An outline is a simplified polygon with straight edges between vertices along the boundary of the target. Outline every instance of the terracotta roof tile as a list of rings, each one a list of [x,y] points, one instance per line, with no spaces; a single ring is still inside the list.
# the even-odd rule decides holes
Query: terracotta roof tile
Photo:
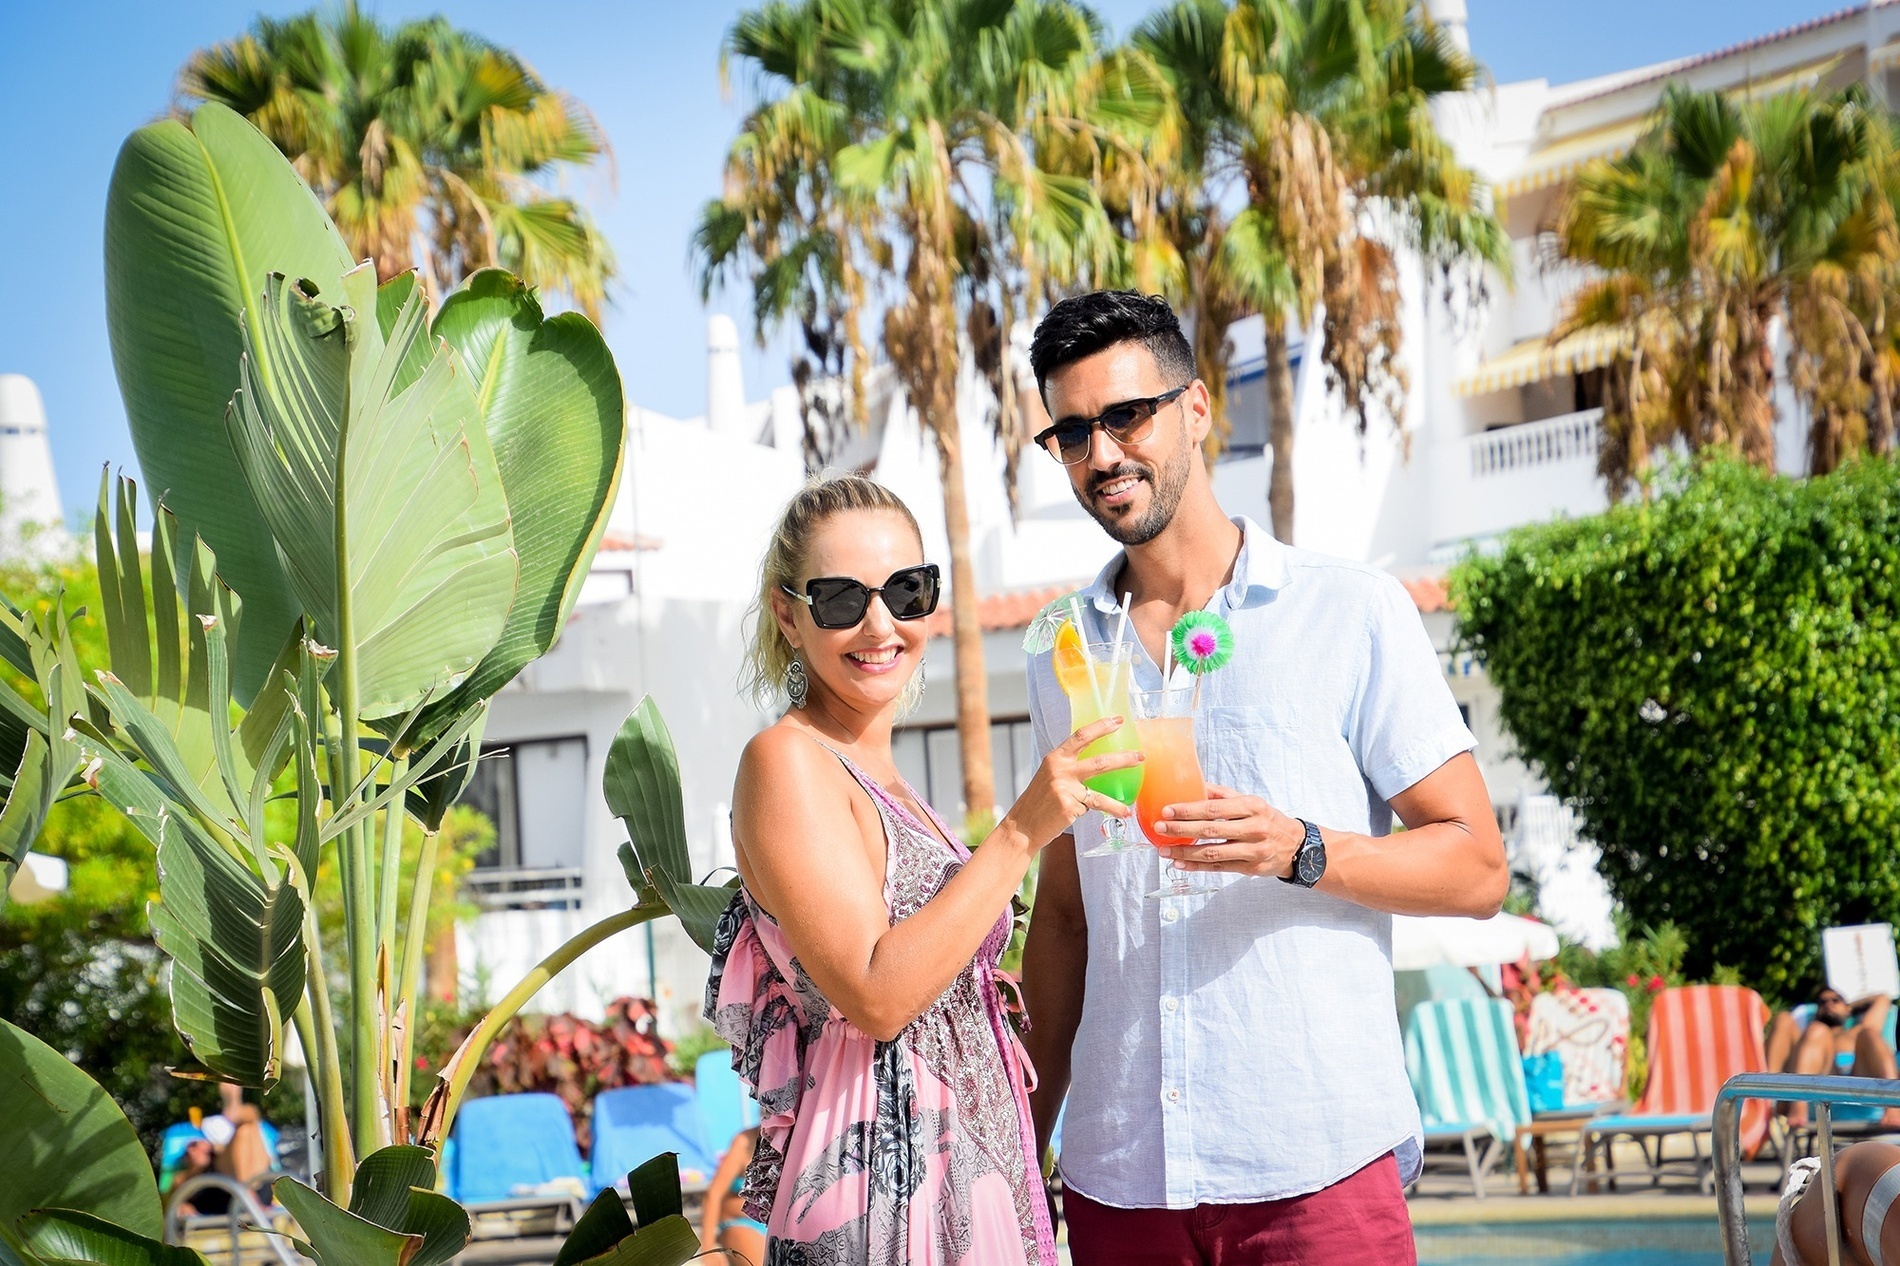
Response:
[[[662,539],[645,534],[608,531],[603,537],[599,548],[601,552],[615,553],[624,552],[654,552],[662,548]]]
[[[985,632],[1024,628],[1046,604],[1081,587],[1084,582],[1005,592],[980,596],[978,602],[978,620],[980,628]],[[945,601],[929,619],[927,628],[932,637],[949,637],[952,633],[952,618],[950,605]]]
[[[1400,581],[1421,613],[1426,614],[1450,610],[1451,606],[1447,586],[1441,577],[1422,577]]]

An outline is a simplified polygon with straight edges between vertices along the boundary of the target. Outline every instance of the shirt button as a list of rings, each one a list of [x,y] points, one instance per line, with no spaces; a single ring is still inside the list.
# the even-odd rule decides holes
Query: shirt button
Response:
[[[1179,911],[1171,905],[1162,911],[1161,915],[1161,919],[1164,924],[1171,924],[1177,921],[1179,917]]]
[[[1181,1097],[1181,1093],[1179,1089],[1169,1089],[1166,1094],[1166,1097],[1170,1103],[1178,1103]]]
[[[1170,1013],[1174,1013],[1178,1010],[1179,1004],[1178,999],[1172,996],[1167,996],[1162,1001],[1162,1005],[1164,1010]]]

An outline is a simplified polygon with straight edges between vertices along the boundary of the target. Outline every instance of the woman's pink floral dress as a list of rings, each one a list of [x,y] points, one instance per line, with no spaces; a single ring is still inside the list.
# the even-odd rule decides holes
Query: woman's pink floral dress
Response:
[[[744,1181],[746,1212],[768,1226],[767,1266],[1004,1266],[1055,1266],[1056,1255],[1036,1158],[1021,1057],[997,985],[998,964],[1011,927],[1006,914],[945,993],[891,1042],[876,1041],[851,1024],[825,999],[797,962],[777,922],[742,888],[719,924],[705,1015],[732,1047],[734,1065],[762,1106],[759,1142]],[[848,761],[843,762],[876,804],[888,840],[885,897],[893,925],[921,909],[968,860],[968,851],[939,838]]]

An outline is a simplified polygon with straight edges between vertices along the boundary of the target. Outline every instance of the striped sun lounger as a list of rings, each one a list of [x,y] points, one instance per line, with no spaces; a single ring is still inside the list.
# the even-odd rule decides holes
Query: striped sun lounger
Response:
[[[1609,1150],[1616,1137],[1629,1137],[1641,1145],[1652,1186],[1661,1179],[1664,1139],[1677,1134],[1690,1136],[1694,1171],[1701,1189],[1712,1190],[1712,1159],[1702,1140],[1712,1132],[1711,1115],[1718,1091],[1727,1079],[1739,1073],[1764,1071],[1767,1065],[1763,1034],[1769,1013],[1758,993],[1740,986],[1700,985],[1663,990],[1653,1004],[1647,1037],[1648,1078],[1641,1101],[1629,1113],[1593,1119],[1583,1131],[1583,1160],[1573,1171],[1571,1192],[1577,1193],[1585,1169],[1594,1170],[1594,1157],[1600,1148],[1615,1180]],[[1742,1110],[1740,1135],[1744,1155],[1752,1155],[1767,1134],[1772,1106],[1765,1100],[1749,1100]]]
[[[1484,1177],[1514,1138],[1517,1126],[1531,1119],[1512,1007],[1503,1000],[1488,997],[1430,1000],[1415,1007],[1407,1024],[1405,1044],[1408,1070],[1419,1105],[1427,1145],[1457,1143],[1464,1148],[1475,1197],[1484,1196]]]

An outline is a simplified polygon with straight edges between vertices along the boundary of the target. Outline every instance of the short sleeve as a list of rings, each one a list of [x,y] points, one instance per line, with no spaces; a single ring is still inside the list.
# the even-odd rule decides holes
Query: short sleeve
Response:
[[[1379,796],[1388,802],[1458,754],[1472,750],[1477,744],[1459,711],[1417,608],[1401,584],[1389,577],[1380,578],[1370,604],[1357,684],[1348,720],[1348,740],[1361,771]]]

